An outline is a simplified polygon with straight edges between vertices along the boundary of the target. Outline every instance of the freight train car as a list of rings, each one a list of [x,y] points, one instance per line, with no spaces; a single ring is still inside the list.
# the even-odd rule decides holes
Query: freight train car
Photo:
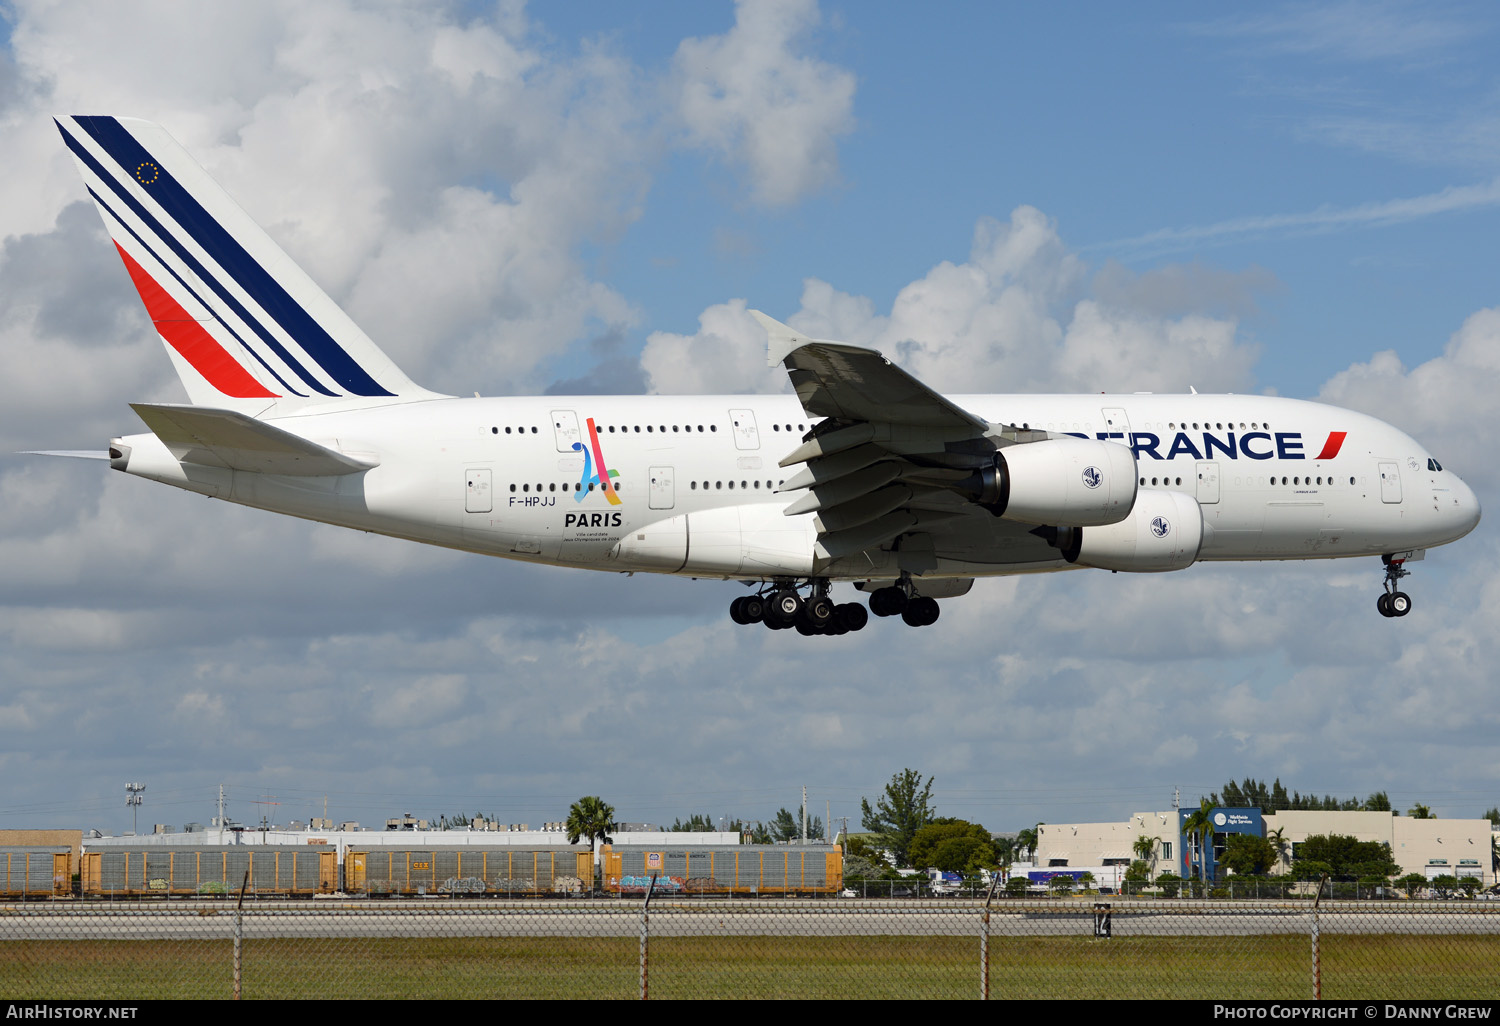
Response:
[[[336,849],[330,846],[238,846],[170,847],[96,850],[83,853],[81,868],[82,895],[103,897],[180,896],[224,896],[238,893],[248,874],[247,895],[301,896],[338,891],[339,877]]]
[[[14,846],[0,848],[0,898],[40,898],[71,895],[70,848],[65,846]]]
[[[536,849],[504,847],[472,848],[430,848],[407,850],[386,848],[350,849],[345,856],[345,889],[352,894],[385,895],[433,895],[450,894],[538,896],[588,893],[593,888],[593,852],[589,846],[569,847],[555,846]]]
[[[656,893],[743,895],[786,895],[837,894],[842,888],[842,849],[835,845],[784,846],[778,845],[750,845],[717,847],[644,845],[608,846],[602,848],[604,891],[615,894],[643,894],[656,874]]]

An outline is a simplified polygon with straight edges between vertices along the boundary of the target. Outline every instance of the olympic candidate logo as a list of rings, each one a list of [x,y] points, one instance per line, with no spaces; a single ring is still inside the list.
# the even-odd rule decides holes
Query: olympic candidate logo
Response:
[[[572,442],[572,450],[581,452],[584,458],[584,466],[578,487],[574,492],[575,502],[582,503],[586,494],[596,486],[600,488],[611,505],[620,505],[621,501],[614,487],[613,479],[619,476],[618,472],[606,467],[594,419],[587,418],[589,441],[587,448],[582,442]]]
[[[1089,466],[1082,473],[1082,479],[1084,484],[1091,489],[1095,489],[1099,487],[1102,482],[1103,476],[1101,472],[1097,467]]]
[[[1150,529],[1157,538],[1164,538],[1170,533],[1170,523],[1163,517],[1158,516],[1153,519],[1150,524]]]

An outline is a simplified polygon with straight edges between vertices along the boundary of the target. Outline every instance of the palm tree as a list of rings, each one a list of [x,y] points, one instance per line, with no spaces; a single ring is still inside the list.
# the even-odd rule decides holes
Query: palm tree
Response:
[[[1148,835],[1142,834],[1133,842],[1132,849],[1137,858],[1144,862],[1148,862],[1153,873],[1155,868],[1157,839],[1153,838]]]
[[[1279,827],[1267,834],[1267,839],[1276,851],[1278,858],[1278,869],[1284,865],[1289,865],[1288,853],[1290,847],[1284,836],[1284,827]]]
[[[615,810],[598,796],[587,796],[572,804],[565,826],[570,844],[577,844],[581,838],[587,838],[590,844],[594,845],[598,842],[610,843],[611,839],[607,834],[616,828],[613,819]]]
[[[1184,833],[1196,842],[1200,881],[1206,885],[1206,869],[1207,859],[1205,849],[1213,833],[1212,811],[1214,807],[1208,798],[1200,799],[1200,808],[1189,815],[1184,824]]]
[[[1430,807],[1418,802],[1412,809],[1408,810],[1408,816],[1414,819],[1434,819]]]
[[[1034,861],[1038,840],[1038,829],[1024,829],[1018,832],[1016,842],[1017,846],[1027,851],[1029,857]]]

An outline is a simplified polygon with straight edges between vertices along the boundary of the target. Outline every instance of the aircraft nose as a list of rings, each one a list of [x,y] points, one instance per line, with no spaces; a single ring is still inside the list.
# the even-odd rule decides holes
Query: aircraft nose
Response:
[[[1457,531],[1455,538],[1461,537],[1472,531],[1478,524],[1481,518],[1481,507],[1476,495],[1467,484],[1455,476],[1453,487],[1451,493],[1453,504],[1450,515],[1454,527]]]

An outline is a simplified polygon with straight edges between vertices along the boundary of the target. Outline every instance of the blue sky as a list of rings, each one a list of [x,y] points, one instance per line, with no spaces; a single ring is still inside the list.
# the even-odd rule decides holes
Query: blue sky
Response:
[[[1500,483],[1488,451],[1500,378],[1500,85],[1494,69],[1497,14],[1487,5],[945,5],[919,19],[907,4],[746,3],[365,6],[342,3],[223,8],[184,24],[175,5],[3,4],[0,115],[10,173],[0,185],[0,451],[92,447],[136,427],[126,403],[182,394],[48,119],[56,111],[127,113],[163,122],[419,382],[455,394],[776,388],[742,304],[896,354],[913,373],[949,391],[1268,390],[1374,411],[1428,444],[1496,509]],[[983,583],[918,638],[891,629],[831,640],[738,630],[722,615],[735,586],[539,570],[274,518],[66,463],[0,455],[0,770],[11,783],[0,824],[124,827],[123,783],[145,778],[166,822],[206,819],[219,781],[239,800],[275,793],[296,810],[366,820],[471,807],[529,823],[562,818],[573,797],[602,792],[627,819],[668,821],[694,812],[766,818],[801,794],[845,817],[904,765],[935,775],[940,808],[1002,829],[1164,808],[1249,774],[1317,793],[1370,793],[1470,816],[1500,802],[1489,669],[1496,660],[1496,543],[1488,526],[1418,567],[1415,613],[1398,623],[1376,616],[1374,563],[1208,566],[1161,578],[1078,574]],[[1139,342],[1128,367],[1106,359],[1123,336]]]

